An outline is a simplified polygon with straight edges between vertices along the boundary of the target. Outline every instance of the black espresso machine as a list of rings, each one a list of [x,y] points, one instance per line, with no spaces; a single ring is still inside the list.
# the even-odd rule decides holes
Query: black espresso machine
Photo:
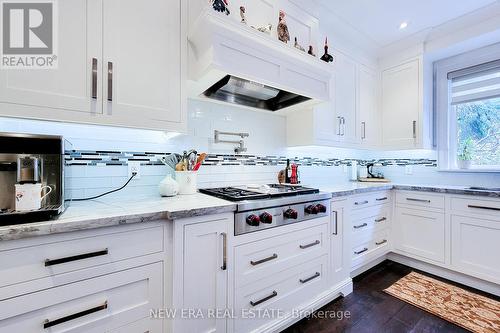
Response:
[[[0,132],[0,226],[42,221],[53,219],[64,211],[68,202],[65,192],[66,179],[68,176],[64,166],[64,153],[66,149],[71,149],[69,142],[60,136],[37,135]],[[41,201],[40,208],[32,210],[16,211],[16,184],[39,184],[51,188],[50,193]]]

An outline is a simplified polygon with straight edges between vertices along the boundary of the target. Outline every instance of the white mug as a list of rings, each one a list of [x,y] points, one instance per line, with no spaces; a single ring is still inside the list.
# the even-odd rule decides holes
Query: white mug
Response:
[[[42,200],[52,192],[52,187],[46,185],[44,186],[40,183],[31,183],[27,184],[15,184],[15,207],[16,211],[24,211],[37,210],[41,208]],[[45,194],[41,193],[48,188]]]

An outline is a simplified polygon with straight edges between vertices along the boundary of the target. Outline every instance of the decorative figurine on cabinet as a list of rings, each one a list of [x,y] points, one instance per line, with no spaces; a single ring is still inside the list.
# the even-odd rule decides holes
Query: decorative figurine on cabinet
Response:
[[[247,23],[246,20],[245,14],[246,10],[244,6],[240,6],[240,11],[241,23],[245,24]]]
[[[331,56],[328,52],[328,42],[327,37],[325,40],[325,44],[324,48],[325,52],[324,54],[320,59],[326,62],[333,62],[333,56]]]
[[[304,52],[305,52],[304,46],[303,48],[298,42],[297,37],[295,37],[294,40],[294,47]]]
[[[279,22],[277,27],[278,39],[283,42],[286,43],[290,40],[290,37],[287,25],[285,19],[285,13],[282,9],[279,12]]]
[[[218,12],[222,12],[229,16],[230,12],[228,8],[228,4],[229,5],[227,0],[211,0],[213,9]]]
[[[309,48],[307,53],[312,56],[316,57],[316,54],[314,53],[313,46],[311,45],[309,45]]]

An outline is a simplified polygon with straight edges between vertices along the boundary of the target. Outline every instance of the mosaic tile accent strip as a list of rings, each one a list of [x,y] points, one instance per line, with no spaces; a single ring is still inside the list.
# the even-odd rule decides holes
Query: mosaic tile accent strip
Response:
[[[376,159],[370,160],[348,159],[323,159],[308,157],[265,156],[249,155],[239,155],[209,154],[202,165],[217,166],[233,165],[254,166],[262,165],[266,166],[281,165],[285,165],[288,157],[291,163],[294,163],[300,166],[321,166],[336,167],[345,165],[350,166],[353,161],[357,161],[358,165],[365,166],[371,163],[380,166],[394,166],[417,165],[432,167],[437,167],[437,161],[432,159]],[[65,152],[65,161],[67,165],[127,165],[129,161],[138,161],[143,165],[163,165],[160,159],[164,156],[170,155],[172,153],[150,152],[130,152],[108,151],[84,151],[73,150]]]

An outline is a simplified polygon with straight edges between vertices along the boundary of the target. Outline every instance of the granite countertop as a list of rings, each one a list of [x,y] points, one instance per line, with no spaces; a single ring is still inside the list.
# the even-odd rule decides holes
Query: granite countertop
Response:
[[[484,196],[494,198],[500,198],[500,191],[485,190],[471,189],[466,186],[440,185],[415,185],[392,183],[370,183],[352,182],[352,183],[330,186],[325,186],[321,187],[321,190],[327,192],[331,192],[333,197],[338,197],[356,194],[360,194],[370,192],[388,190],[394,189],[399,190],[420,191],[438,193],[442,193],[466,195]]]
[[[198,193],[193,195],[181,195],[169,198],[153,197],[141,197],[130,199],[108,199],[73,202],[59,218],[54,220],[0,227],[0,241],[11,240],[36,236],[119,225],[137,223],[145,223],[161,219],[168,220],[173,220],[190,217],[222,213],[236,211],[235,203]]]

